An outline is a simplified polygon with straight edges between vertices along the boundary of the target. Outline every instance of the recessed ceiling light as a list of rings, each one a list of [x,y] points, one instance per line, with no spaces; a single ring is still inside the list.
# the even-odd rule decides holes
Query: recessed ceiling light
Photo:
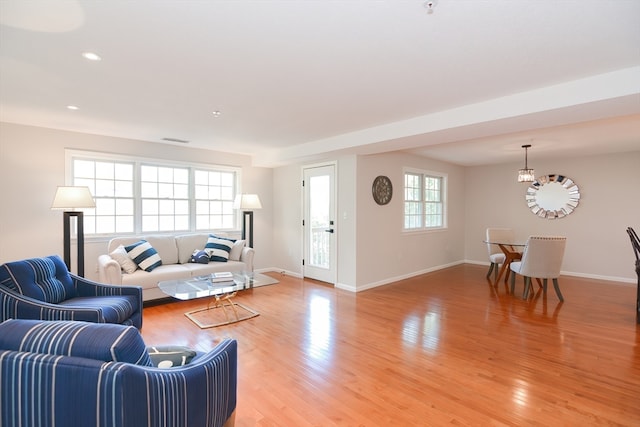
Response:
[[[217,110],[215,111],[212,112],[212,113],[214,117],[219,117],[221,114],[221,112]]]
[[[79,107],[74,105],[69,105],[68,104],[67,109],[72,110],[79,110]]]
[[[85,52],[81,54],[84,58],[93,61],[100,61],[102,58],[97,54],[93,52]]]
[[[428,10],[427,14],[433,14],[434,10],[438,3],[438,0],[434,0],[432,1],[427,1],[423,4],[425,8],[429,9]]]

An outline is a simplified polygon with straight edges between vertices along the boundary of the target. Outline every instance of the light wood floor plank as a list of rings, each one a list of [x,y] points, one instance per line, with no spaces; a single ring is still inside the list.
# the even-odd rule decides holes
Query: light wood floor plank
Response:
[[[236,300],[258,311],[260,316],[235,324],[202,330],[188,320],[182,313],[206,305],[206,300],[176,302],[145,308],[142,334],[148,344],[177,344],[208,351],[226,336],[239,340],[239,354],[237,426],[413,426],[430,425],[535,426],[576,425],[640,426],[640,331],[635,318],[635,286],[563,276],[559,282],[566,301],[560,304],[551,285],[546,297],[539,291],[533,300],[522,301],[523,283],[518,279],[515,295],[508,294],[506,285],[491,286],[485,279],[486,267],[461,265],[355,294],[313,281],[278,275],[279,284],[242,292]]]

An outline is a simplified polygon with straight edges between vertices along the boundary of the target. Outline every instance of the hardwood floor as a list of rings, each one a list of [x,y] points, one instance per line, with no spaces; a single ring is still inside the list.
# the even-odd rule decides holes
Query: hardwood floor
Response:
[[[355,294],[312,281],[277,275],[280,283],[243,292],[236,300],[260,312],[260,316],[233,325],[201,330],[182,314],[207,303],[203,300],[178,302],[145,308],[142,334],[147,344],[178,344],[208,351],[223,337],[235,337],[239,344],[237,427],[260,426],[423,426],[442,425],[538,426],[640,425],[640,331],[635,318],[635,286],[564,276],[559,279],[565,302],[559,303],[551,285],[546,297],[538,293],[534,300],[522,301],[522,279],[517,280],[516,295],[510,295],[502,282],[496,289],[485,280],[486,266],[461,265]]]

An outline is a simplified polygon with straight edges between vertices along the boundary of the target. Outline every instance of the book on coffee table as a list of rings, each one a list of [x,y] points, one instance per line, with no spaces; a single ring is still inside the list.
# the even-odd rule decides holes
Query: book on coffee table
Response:
[[[230,272],[217,272],[211,274],[211,281],[214,282],[219,282],[232,281],[233,279],[233,274]]]

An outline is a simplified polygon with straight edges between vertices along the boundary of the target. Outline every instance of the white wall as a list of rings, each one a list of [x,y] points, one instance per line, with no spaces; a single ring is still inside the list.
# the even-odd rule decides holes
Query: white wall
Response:
[[[337,286],[346,289],[354,290],[358,284],[357,242],[358,236],[357,232],[358,218],[358,201],[356,196],[358,189],[359,159],[356,155],[343,156],[338,159],[337,178],[337,216],[336,221],[337,239],[338,275]]]
[[[338,275],[337,286],[348,290],[359,291],[457,263],[464,259],[464,168],[426,158],[397,153],[363,156],[344,155],[327,161],[337,161],[337,198],[338,202],[336,224],[338,260]],[[444,231],[403,233],[403,167],[409,167],[447,173],[449,185],[449,227]],[[275,197],[274,228],[278,236],[285,239],[287,243],[274,246],[278,265],[290,272],[302,275],[302,189],[300,185],[304,164],[277,168],[274,174]],[[384,206],[378,206],[372,198],[371,185],[377,175],[386,175],[391,178],[394,188],[394,194],[391,202]]]
[[[274,209],[272,229],[272,244],[271,248],[275,265],[278,269],[298,275],[302,275],[302,255],[303,251],[302,242],[302,202],[303,198],[301,169],[298,165],[276,168],[273,174],[274,199],[273,197]]]
[[[363,156],[358,158],[357,222],[357,288],[360,290],[461,262],[464,258],[465,200],[464,168],[447,163],[421,157],[400,153]],[[448,226],[443,230],[424,232],[403,232],[404,186],[403,167],[408,167],[447,174]],[[379,175],[386,175],[391,179],[393,186],[393,196],[390,204],[379,206],[373,201],[371,188],[373,180]]]
[[[250,157],[238,155],[171,145],[63,131],[4,123],[0,123],[0,198],[2,205],[0,212],[0,263],[30,257],[63,254],[62,212],[50,210],[56,187],[65,184],[65,148],[134,155],[143,157],[195,163],[221,164],[242,167],[242,192],[259,193],[264,209],[254,212],[254,244],[256,248],[255,267],[260,268],[272,265],[271,250],[273,213],[272,192],[272,169],[250,167]],[[89,239],[85,239],[85,276],[96,280],[96,267],[98,255],[106,251],[107,239]],[[71,250],[75,257],[76,247],[74,243]],[[75,271],[75,258],[71,262]]]
[[[487,262],[486,246],[482,243],[488,226],[502,226],[514,228],[521,241],[534,234],[563,235],[568,237],[562,271],[566,274],[620,281],[635,282],[634,258],[629,239],[625,231],[629,225],[640,231],[640,151],[627,153],[563,159],[540,159],[530,158],[530,165],[535,168],[537,176],[549,174],[563,174],[573,179],[580,189],[581,195],[580,204],[572,214],[562,219],[552,220],[541,219],[529,211],[525,201],[525,195],[528,184],[516,182],[516,173],[522,164],[513,164],[472,167],[466,169],[466,195],[467,211],[465,241],[465,258],[472,262]]]

